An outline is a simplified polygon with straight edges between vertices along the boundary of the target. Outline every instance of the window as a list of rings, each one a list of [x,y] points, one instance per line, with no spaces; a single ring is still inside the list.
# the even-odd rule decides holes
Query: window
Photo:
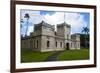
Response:
[[[38,47],[38,39],[37,41],[37,49]]]
[[[62,42],[60,42],[60,47],[62,47]]]
[[[35,47],[35,40],[33,40],[34,44],[33,42],[34,49]]]
[[[71,47],[73,47],[73,43],[71,43]]]
[[[69,39],[69,34],[67,34],[67,39]]]
[[[30,44],[34,43],[32,41],[32,40],[30,40]]]
[[[50,42],[48,40],[47,42],[47,47],[51,46],[50,45]]]
[[[34,46],[33,44],[34,48],[35,48],[35,40],[33,41],[34,43],[33,42]]]
[[[57,41],[56,43],[56,48],[57,46]]]
[[[24,45],[26,45],[26,42],[24,40]]]
[[[78,47],[80,47],[80,43],[78,43]]]
[[[32,43],[34,49],[34,39],[33,41],[33,45]]]
[[[30,47],[31,49],[33,45],[31,44],[33,43],[31,39],[30,42]]]

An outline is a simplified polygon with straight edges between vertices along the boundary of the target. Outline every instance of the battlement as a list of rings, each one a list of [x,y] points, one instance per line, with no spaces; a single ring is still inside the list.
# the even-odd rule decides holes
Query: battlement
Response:
[[[65,23],[57,24],[57,28],[58,27],[66,26],[70,28],[72,27],[68,24],[64,22]]]
[[[53,29],[54,31],[55,29],[54,25],[49,24],[43,21],[37,24],[34,24],[34,30],[36,30],[40,28],[38,27],[42,27],[42,26]]]

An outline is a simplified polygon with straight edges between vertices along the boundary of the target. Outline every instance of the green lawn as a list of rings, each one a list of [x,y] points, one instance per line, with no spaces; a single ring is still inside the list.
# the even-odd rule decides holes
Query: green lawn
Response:
[[[38,52],[30,50],[23,49],[25,50],[21,50],[21,62],[40,62],[46,60],[47,57],[54,53],[55,52]]]
[[[30,50],[22,49],[21,52],[21,62],[41,62],[45,61],[48,57],[49,56],[55,53],[56,52],[37,52]],[[82,49],[80,50],[69,50],[63,51],[58,55],[58,59],[59,61],[68,60],[82,60],[89,59],[89,50],[87,49]]]
[[[63,52],[58,56],[58,60],[61,60],[59,61],[64,60],[82,60],[89,59],[89,50],[87,49],[83,49],[79,50],[67,50]]]

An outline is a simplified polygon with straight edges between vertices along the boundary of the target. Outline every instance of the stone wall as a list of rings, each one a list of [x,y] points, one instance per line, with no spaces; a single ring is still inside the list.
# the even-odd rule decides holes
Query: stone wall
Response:
[[[36,25],[37,26],[33,28],[35,29],[34,32],[28,37],[24,37],[21,41],[21,48],[25,48],[34,50],[35,51],[39,51],[43,52],[48,51],[54,51],[65,50],[69,50],[80,49],[80,36],[77,34],[75,34],[71,35],[70,30],[71,32],[71,27],[68,25],[64,23],[59,25],[57,25],[57,31],[55,35],[54,26],[46,23],[42,21],[42,22]]]

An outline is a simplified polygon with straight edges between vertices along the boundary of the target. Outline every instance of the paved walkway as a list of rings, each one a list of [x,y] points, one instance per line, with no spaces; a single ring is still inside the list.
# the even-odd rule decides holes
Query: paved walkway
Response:
[[[58,57],[57,59],[58,55],[62,52],[60,51],[58,51],[48,57],[45,61],[57,61],[58,59]]]

